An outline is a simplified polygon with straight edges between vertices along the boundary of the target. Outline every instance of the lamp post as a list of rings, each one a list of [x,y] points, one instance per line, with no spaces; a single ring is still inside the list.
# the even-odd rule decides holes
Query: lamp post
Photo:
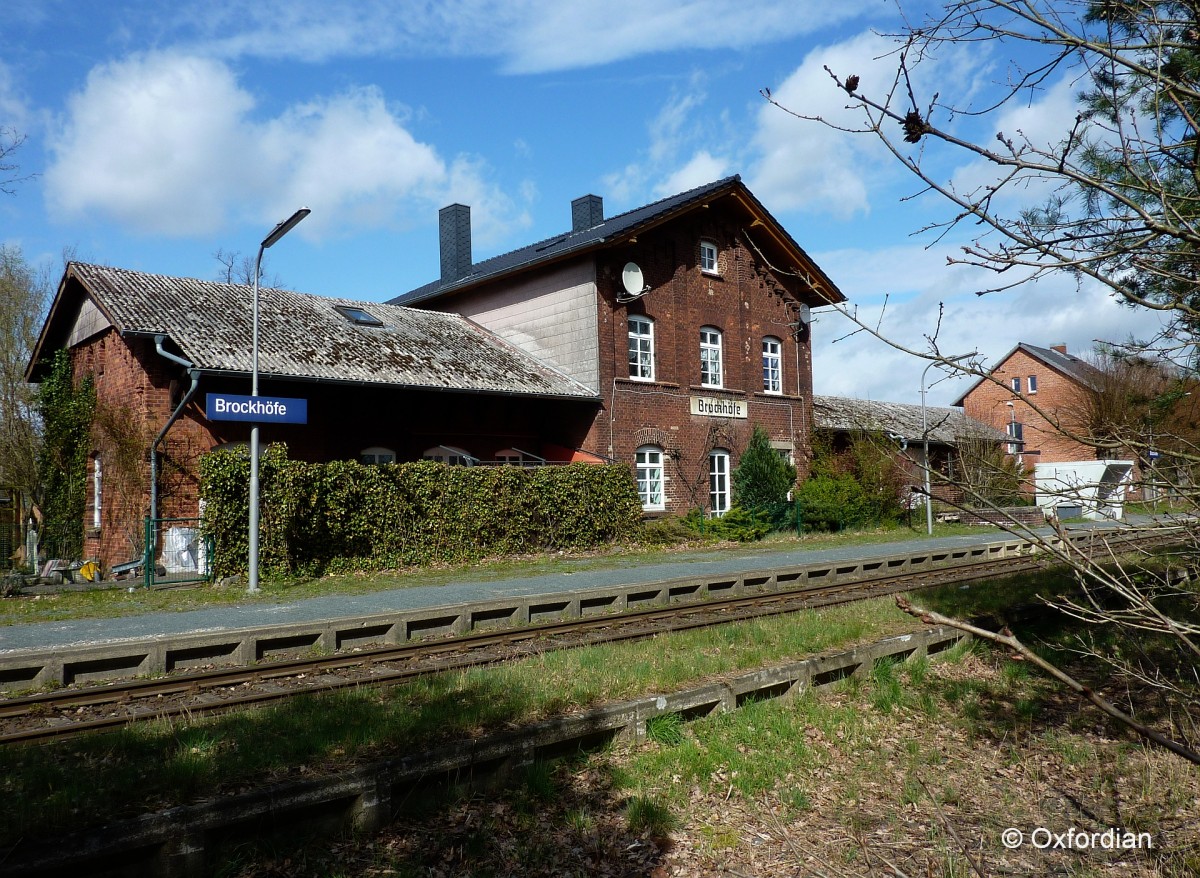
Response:
[[[973,351],[966,354],[934,360],[927,364],[922,374],[920,396],[921,394],[924,488],[926,500],[926,512],[927,534],[931,536],[933,532],[933,522],[929,451],[929,445],[926,402],[926,378],[928,370],[934,365],[958,362],[976,355],[978,351]]]
[[[259,396],[259,275],[264,251],[275,244],[310,213],[308,207],[299,209],[287,219],[276,225],[261,243],[257,253],[254,270],[253,283],[252,351],[252,397]],[[248,593],[254,594],[260,591],[258,581],[259,539],[259,426],[255,422],[251,430],[250,450],[249,523]]]

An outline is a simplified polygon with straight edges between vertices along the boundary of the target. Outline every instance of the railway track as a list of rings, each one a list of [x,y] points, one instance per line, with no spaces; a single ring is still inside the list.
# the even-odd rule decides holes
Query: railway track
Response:
[[[499,663],[560,649],[649,638],[661,634],[781,614],[947,584],[991,579],[1041,569],[1054,559],[1042,555],[1026,555],[837,584],[816,585],[765,594],[742,595],[685,604],[474,633],[435,640],[423,640],[321,656],[175,674],[164,678],[130,680],[0,700],[0,744],[32,743],[115,728],[150,720],[178,721],[253,707],[309,693],[326,693],[350,688],[402,683],[429,674]],[[1138,537],[1137,547],[1143,549],[1171,543],[1173,536]]]

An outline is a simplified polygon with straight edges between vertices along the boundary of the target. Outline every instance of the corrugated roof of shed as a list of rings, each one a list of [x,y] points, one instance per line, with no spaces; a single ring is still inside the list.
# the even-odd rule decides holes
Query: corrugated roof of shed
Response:
[[[918,405],[827,396],[813,396],[814,422],[818,429],[848,432],[858,430],[896,434],[911,442],[923,440],[922,419],[922,407]],[[1004,441],[1008,438],[1005,433],[966,416],[959,408],[928,406],[925,415],[931,442],[952,446],[967,437]]]
[[[596,393],[565,374],[541,362],[460,315],[415,309],[394,305],[319,296],[272,288],[260,288],[259,374],[299,379],[469,391],[594,398]],[[249,373],[252,368],[252,295],[250,286],[168,276],[82,263],[70,263],[67,273],[82,282],[121,333],[166,334],[190,361],[203,371]],[[382,326],[357,325],[334,309],[338,305],[362,308],[382,321]]]

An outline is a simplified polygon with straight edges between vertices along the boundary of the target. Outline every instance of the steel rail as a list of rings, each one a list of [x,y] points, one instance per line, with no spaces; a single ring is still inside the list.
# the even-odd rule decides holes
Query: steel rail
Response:
[[[113,705],[127,707],[162,698],[190,698],[185,705],[164,705],[134,713],[90,719],[60,718],[57,724],[0,733],[0,744],[25,743],[120,727],[148,720],[226,712],[309,693],[404,682],[426,675],[502,662],[558,649],[647,638],[660,634],[694,629],[941,585],[1011,575],[1062,563],[1047,555],[1027,555],[882,576],[843,584],[819,584],[773,592],[737,596],[586,618],[467,634],[436,641],[417,641],[359,650],[352,653],[271,662],[267,664],[193,672],[168,678],[95,685],[81,690],[62,690],[0,701],[0,720],[8,723],[45,714]],[[289,688],[236,694],[217,700],[196,700],[216,690],[289,680]],[[366,673],[349,679],[296,682],[312,674],[327,674],[363,667]],[[487,649],[520,645],[518,651],[501,656],[486,654]],[[1139,542],[1141,549],[1173,540],[1167,537]],[[402,668],[380,667],[398,663],[408,664]]]

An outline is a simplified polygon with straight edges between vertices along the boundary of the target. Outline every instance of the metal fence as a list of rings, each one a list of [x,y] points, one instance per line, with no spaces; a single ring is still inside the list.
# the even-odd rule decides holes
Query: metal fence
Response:
[[[214,549],[212,537],[203,535],[200,518],[165,518],[151,519],[148,515],[145,519],[145,550],[141,565],[143,584],[147,587],[184,584],[211,580],[211,564]]]

